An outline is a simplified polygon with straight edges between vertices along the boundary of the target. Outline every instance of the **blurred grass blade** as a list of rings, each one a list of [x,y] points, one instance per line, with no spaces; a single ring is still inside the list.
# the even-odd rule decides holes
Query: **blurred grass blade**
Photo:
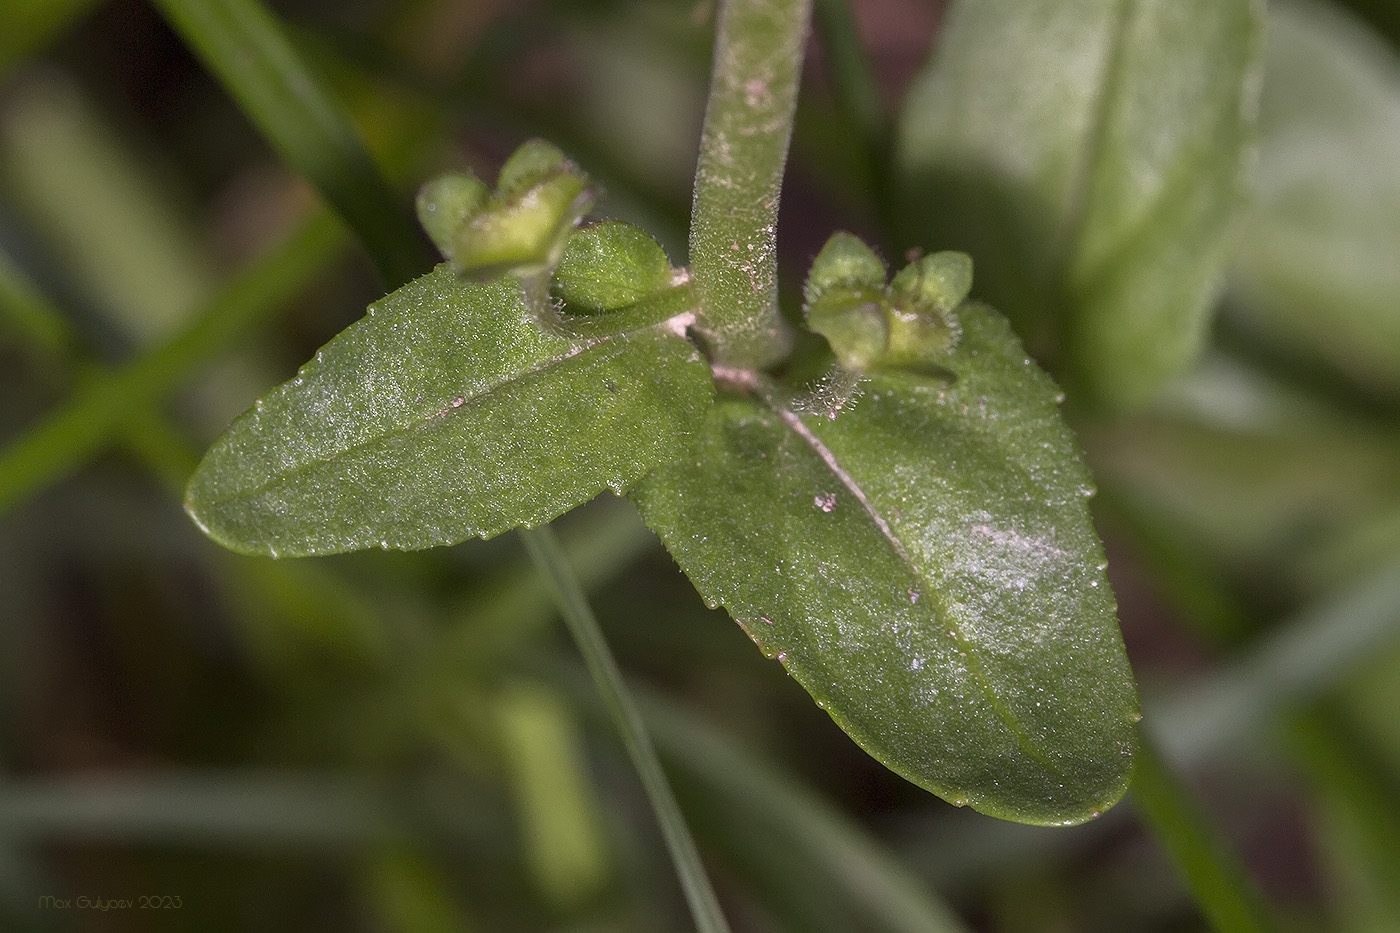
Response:
[[[470,920],[467,911],[456,896],[453,881],[431,856],[413,847],[393,843],[372,857],[361,873],[363,895],[378,923],[371,928],[389,931],[410,931],[414,933],[471,933],[485,928]]]
[[[884,227],[882,239],[888,240],[891,208],[889,201],[890,159],[892,138],[891,125],[883,103],[870,54],[863,44],[861,32],[850,0],[814,0],[814,21],[832,77],[832,85],[841,115],[860,140],[859,155],[879,221]]]
[[[24,58],[37,51],[50,40],[69,27],[90,9],[98,4],[98,0],[6,0],[0,7],[0,79],[5,78],[10,70]]]
[[[90,378],[72,397],[38,425],[0,451],[0,515],[28,495],[74,470],[121,431],[135,412],[158,401],[201,364],[280,310],[344,245],[343,229],[329,214],[317,213],[267,256],[254,262],[205,305],[186,328],[164,343],[118,369]]]
[[[540,630],[553,621],[558,607],[548,591],[538,585],[539,569],[529,561],[521,560],[497,572],[489,582],[468,592],[450,614],[456,621],[442,643],[438,656],[445,669],[491,670],[538,637]],[[571,571],[586,591],[592,591],[615,578],[647,551],[657,549],[656,539],[642,523],[630,504],[605,497],[570,515],[570,520],[557,530]]]
[[[213,290],[215,280],[211,263],[176,184],[157,156],[143,152],[106,120],[75,79],[57,71],[24,75],[8,92],[0,112],[0,167],[7,193],[22,210],[22,216],[41,236],[46,250],[59,259],[69,278],[130,342],[145,346],[173,331]]]
[[[1276,929],[1264,904],[1242,867],[1229,852],[1197,808],[1188,791],[1182,787],[1151,743],[1144,738],[1140,743],[1135,762],[1131,800],[1152,833],[1181,871],[1198,905],[1216,930],[1222,933],[1251,933]]]
[[[350,843],[386,837],[400,825],[385,797],[364,784],[331,775],[178,772],[121,778],[44,778],[31,781],[8,780],[0,784],[0,839],[39,844],[78,839],[226,847],[250,846],[261,851],[270,845],[338,849]]]
[[[839,104],[855,128],[865,136],[865,142],[874,163],[871,167],[883,170],[882,160],[888,153],[890,128],[871,58],[864,46],[851,0],[814,0],[815,25],[835,76],[834,89],[839,98]]]
[[[805,893],[826,892],[856,909],[862,930],[885,930],[906,933],[953,933],[967,928],[892,854],[840,812],[761,757],[700,720],[659,699],[644,697],[643,711],[662,752],[688,784],[696,785],[690,796],[704,798],[714,818],[702,824],[707,835],[752,829],[750,835],[769,838],[782,855],[767,866],[768,873],[798,873]]]
[[[359,237],[390,289],[431,268],[434,259],[414,224],[406,203],[400,204],[376,167],[340,104],[318,75],[308,68],[273,15],[258,0],[155,0],[169,22],[217,76],[271,144],[294,169],[310,180]]]
[[[75,331],[69,319],[41,293],[8,256],[0,252],[0,346],[12,341],[21,345],[25,351],[51,364],[63,364],[74,353],[77,343]]]
[[[525,859],[537,890],[560,911],[576,910],[603,889],[610,873],[609,854],[598,790],[590,778],[576,717],[553,689],[539,683],[521,680],[508,683],[494,695],[492,706],[521,825]]]
[[[580,651],[612,721],[639,776],[670,853],[699,933],[726,933],[729,929],[689,830],[674,797],[645,726],[583,592],[551,527],[520,531],[524,543],[552,589],[567,626]]]
[[[1344,717],[1324,709],[1293,717],[1286,731],[1287,744],[1313,788],[1308,807],[1322,824],[1322,858],[1328,879],[1337,890],[1340,914],[1347,919],[1338,928],[1361,930],[1384,930],[1400,915],[1400,823],[1395,806],[1400,790],[1391,772],[1366,748],[1364,738],[1354,733]]]
[[[1329,689],[1361,662],[1400,638],[1400,562],[1392,561],[1335,595],[1317,602],[1278,626],[1236,664],[1223,671],[1177,689],[1165,703],[1144,705],[1151,713],[1147,721],[1164,755],[1174,762],[1199,762],[1254,736],[1287,705],[1303,702]]]

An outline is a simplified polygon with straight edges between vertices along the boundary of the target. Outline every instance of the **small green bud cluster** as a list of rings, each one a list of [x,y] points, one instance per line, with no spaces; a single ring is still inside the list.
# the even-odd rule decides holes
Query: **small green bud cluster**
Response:
[[[826,338],[842,368],[857,373],[883,369],[899,369],[925,374],[946,375],[939,363],[954,349],[960,332],[954,310],[967,298],[972,282],[972,261],[965,253],[939,252],[916,259],[889,280],[885,265],[871,249],[851,233],[839,232],[833,235],[813,262],[804,290],[806,320],[810,329]]]
[[[417,197],[418,220],[457,274],[482,282],[507,275],[526,278],[547,274],[559,263],[574,227],[593,205],[597,196],[588,176],[554,146],[541,140],[530,140],[521,145],[502,167],[493,193],[475,176],[465,173],[446,174],[424,184]]]

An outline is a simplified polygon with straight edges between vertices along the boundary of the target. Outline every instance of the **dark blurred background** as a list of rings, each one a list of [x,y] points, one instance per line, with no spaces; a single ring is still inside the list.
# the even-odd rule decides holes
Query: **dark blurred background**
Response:
[[[184,477],[220,429],[384,292],[365,256],[343,234],[305,234],[316,200],[150,5],[134,0],[14,0],[0,34],[0,419],[0,761],[0,928],[19,930],[687,930],[685,907],[643,797],[576,657],[514,538],[432,551],[273,562],[227,554],[200,535],[180,507]],[[1400,504],[1400,351],[1380,349],[1373,364],[1272,313],[1268,259],[1234,270],[1208,360],[1143,413],[1076,422],[1102,484],[1099,515],[1129,654],[1175,759],[1260,886],[1298,929],[1400,930],[1400,656],[1396,650]],[[873,762],[721,613],[708,612],[628,504],[606,496],[558,523],[613,646],[639,692],[736,930],[899,929],[899,883],[941,900],[972,930],[1196,930],[1205,922],[1128,802],[1091,825],[1060,831],[1013,826],[949,807]],[[644,225],[681,265],[714,22],[710,3],[308,0],[273,4],[301,51],[328,77],[410,205],[417,181],[454,166],[489,177],[523,138],[546,136],[603,183],[602,213]],[[830,231],[847,228],[900,252],[880,212],[883,180],[849,125],[822,41],[811,42],[778,235],[786,301]],[[1393,157],[1366,176],[1400,210],[1400,90],[1400,5],[1356,0],[1341,32],[1366,48],[1346,60],[1377,73],[1378,148]],[[933,48],[942,3],[866,0],[852,7],[890,118]],[[195,351],[178,339],[222,312],[232,282],[270,257],[291,257],[262,279],[265,307],[237,332]],[[1383,292],[1376,311],[1322,329],[1395,340],[1400,294]],[[43,899],[165,898],[158,909],[55,908]],[[1373,249],[1400,245],[1394,225],[1359,235]]]

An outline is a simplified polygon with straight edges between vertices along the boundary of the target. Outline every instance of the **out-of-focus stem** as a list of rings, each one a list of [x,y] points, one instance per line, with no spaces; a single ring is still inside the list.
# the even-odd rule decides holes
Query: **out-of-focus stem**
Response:
[[[548,527],[521,531],[522,540],[551,589],[567,625],[602,696],[604,704],[641,779],[673,861],[694,920],[698,933],[728,933],[729,929],[688,828],[676,802],[649,735],[583,592],[552,529]]]

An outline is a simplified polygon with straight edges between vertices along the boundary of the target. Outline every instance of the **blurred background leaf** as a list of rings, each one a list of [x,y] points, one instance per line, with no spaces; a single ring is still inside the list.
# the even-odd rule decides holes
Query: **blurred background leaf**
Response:
[[[1231,318],[1268,352],[1285,356],[1294,366],[1321,369],[1370,393],[1400,398],[1400,203],[1400,57],[1382,40],[1334,6],[1297,1],[1271,5],[1270,36],[1260,117],[1257,177],[1253,199],[1242,223],[1240,245],[1231,273]]]
[[[1148,400],[1164,380],[1191,363],[1204,343],[1250,148],[1263,6],[1253,0],[1146,0],[1117,4],[1072,0],[1036,4],[969,0],[955,5],[929,65],[911,87],[900,118],[898,145],[904,244],[969,251],[977,266],[978,294],[1012,318],[1029,347],[1089,402],[1104,408],[1132,408]]]

